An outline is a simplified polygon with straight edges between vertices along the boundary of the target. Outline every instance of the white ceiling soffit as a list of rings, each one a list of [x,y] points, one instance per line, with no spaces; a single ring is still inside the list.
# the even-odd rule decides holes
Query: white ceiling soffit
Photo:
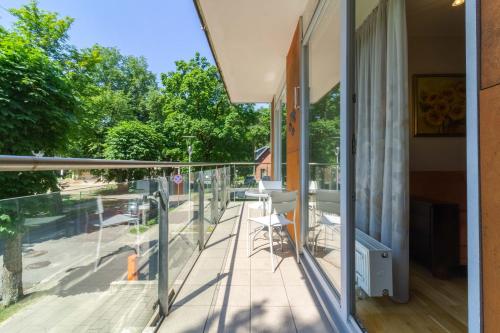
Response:
[[[285,69],[286,57],[295,28],[307,4],[307,0],[194,0],[204,24],[207,35],[230,97],[232,102],[237,103],[270,102],[278,89]]]
[[[340,27],[341,23],[340,16],[340,0],[330,0],[323,12],[313,32],[309,41],[309,84],[310,102],[315,103],[340,82],[340,50],[341,46],[340,37]]]

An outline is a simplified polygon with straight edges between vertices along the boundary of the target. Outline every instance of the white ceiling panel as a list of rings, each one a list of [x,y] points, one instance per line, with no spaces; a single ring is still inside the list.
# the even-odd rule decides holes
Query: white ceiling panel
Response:
[[[307,5],[307,0],[196,0],[197,6],[201,16],[215,56],[222,74],[232,102],[236,103],[257,102],[270,102],[280,83],[285,70],[286,57],[292,37],[299,19]]]

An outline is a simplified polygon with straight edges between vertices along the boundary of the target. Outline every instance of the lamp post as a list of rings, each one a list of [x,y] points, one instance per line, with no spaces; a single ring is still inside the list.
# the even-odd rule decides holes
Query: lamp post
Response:
[[[186,140],[188,156],[188,164],[189,162],[188,169],[188,193],[189,205],[191,208],[191,167],[190,163],[191,163],[192,150],[191,139],[196,137],[194,136],[183,136]]]

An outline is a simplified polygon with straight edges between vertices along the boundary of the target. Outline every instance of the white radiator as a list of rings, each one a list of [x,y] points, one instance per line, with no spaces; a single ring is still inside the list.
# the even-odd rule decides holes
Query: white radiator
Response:
[[[355,255],[356,281],[357,285],[370,297],[376,297],[386,295],[393,296],[392,261],[392,250],[386,246],[360,230],[356,229]]]

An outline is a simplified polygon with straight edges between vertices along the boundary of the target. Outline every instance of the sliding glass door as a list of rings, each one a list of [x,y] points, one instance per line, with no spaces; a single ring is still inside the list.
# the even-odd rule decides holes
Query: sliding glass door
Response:
[[[423,232],[410,223],[410,217],[426,211],[427,205],[420,211],[410,211],[411,141],[410,125],[413,108],[411,98],[412,66],[425,71],[426,61],[443,56],[431,50],[423,51],[423,47],[440,38],[447,46],[439,45],[443,51],[453,42],[465,44],[466,37],[449,40],[437,29],[431,29],[436,10],[442,11],[440,18],[455,17],[454,24],[460,24],[460,10],[465,16],[465,10],[447,5],[429,7],[417,0],[396,1],[386,0],[321,0],[303,32],[302,109],[306,116],[301,125],[305,127],[304,148],[305,160],[302,165],[306,170],[302,180],[302,196],[306,198],[307,214],[303,214],[304,266],[323,297],[325,308],[340,331],[358,331],[362,328],[370,332],[395,331],[467,331],[467,299],[478,299],[477,265],[469,268],[469,289],[464,269],[451,272],[451,278],[447,280],[436,278],[435,273],[414,260],[416,243],[409,243]],[[457,103],[445,90],[445,94],[436,105]],[[469,330],[477,329],[480,319],[469,318]],[[477,318],[481,306],[479,302],[469,305]],[[468,254],[477,252],[478,242],[471,242]],[[462,85],[454,88],[461,99],[465,90]],[[426,13],[427,26],[420,25],[421,13]],[[435,110],[430,110],[428,116],[431,126]],[[455,35],[465,27],[449,30]],[[410,61],[417,56],[419,67]],[[474,221],[468,221],[467,226],[475,226]],[[444,252],[453,252],[450,246]],[[438,67],[428,72],[442,70]]]
[[[341,281],[341,231],[343,224],[340,212],[340,190],[342,186],[340,179],[342,172],[340,165],[340,138],[342,134],[340,127],[340,89],[341,85],[340,70],[340,1],[326,1],[321,3],[320,11],[307,32],[309,37],[306,43],[307,74],[308,96],[306,132],[308,145],[307,160],[307,199],[307,233],[305,243],[308,252],[314,259],[326,279],[334,289],[338,297],[342,294]]]

